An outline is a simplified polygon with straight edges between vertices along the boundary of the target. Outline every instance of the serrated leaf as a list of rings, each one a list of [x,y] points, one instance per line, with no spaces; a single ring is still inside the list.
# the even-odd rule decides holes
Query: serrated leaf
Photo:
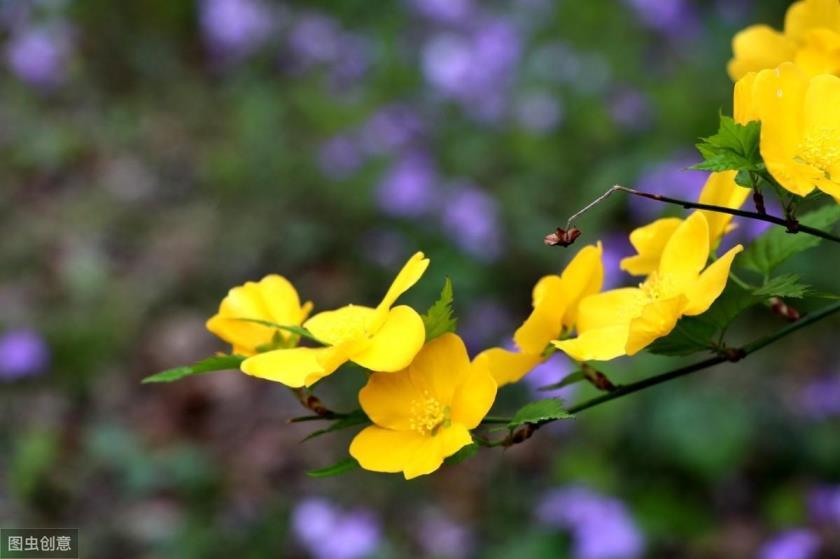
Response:
[[[573,418],[573,416],[566,411],[561,400],[556,398],[548,398],[527,404],[518,410],[508,424],[509,429],[528,423],[536,423],[547,420]]]
[[[761,298],[730,282],[721,295],[704,314],[694,317],[685,317],[680,320],[675,328],[669,335],[657,340],[646,348],[648,352],[661,355],[682,356],[713,349],[716,345],[715,336],[724,329],[742,312],[748,308],[760,302]]]
[[[584,380],[586,377],[584,371],[578,370],[567,375],[559,382],[539,387],[538,391],[547,391],[559,389],[564,387]]]
[[[333,432],[356,426],[370,423],[370,420],[362,410],[355,410],[344,417],[335,421],[327,427],[313,432],[306,436],[302,442],[304,442],[322,435]]]
[[[799,276],[795,274],[784,274],[772,278],[762,286],[753,291],[754,296],[764,298],[774,297],[793,298],[801,298],[810,293],[810,287],[800,282]]]
[[[330,477],[344,474],[355,469],[359,468],[359,464],[353,457],[348,457],[331,466],[325,468],[308,471],[305,474],[310,477],[317,478]]]
[[[456,465],[474,456],[479,451],[479,445],[474,442],[463,447],[454,454],[446,458],[443,462],[447,465]]]
[[[795,254],[819,245],[822,239],[814,236],[803,233],[792,234],[780,227],[773,227],[753,242],[736,260],[739,266],[755,271],[764,275],[769,275],[776,267]],[[799,223],[819,229],[827,230],[840,219],[840,205],[832,204],[803,215],[799,219]]]
[[[245,357],[237,355],[225,355],[211,357],[189,366],[182,366],[166,370],[144,378],[141,383],[155,383],[172,382],[193,375],[225,370],[238,369]]]
[[[729,170],[748,171],[758,171],[763,169],[763,163],[759,151],[760,121],[753,121],[743,125],[735,122],[733,118],[721,114],[719,128],[716,134],[702,139],[696,146],[704,159],[702,163],[692,166],[693,169],[712,171],[716,172]]]
[[[439,298],[428,310],[425,315],[422,316],[425,328],[427,342],[447,332],[454,332],[457,324],[457,320],[453,315],[453,289],[451,280],[447,276]]]

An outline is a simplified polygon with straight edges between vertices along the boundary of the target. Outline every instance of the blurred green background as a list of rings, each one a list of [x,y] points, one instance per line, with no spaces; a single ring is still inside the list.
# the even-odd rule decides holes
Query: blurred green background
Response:
[[[349,302],[375,303],[407,255],[423,249],[433,261],[428,275],[406,298],[422,310],[434,300],[446,275],[454,281],[459,328],[473,352],[505,341],[530,310],[530,288],[541,275],[560,271],[574,251],[544,247],[541,237],[615,182],[688,198],[698,193],[705,175],[684,169],[698,160],[692,143],[716,129],[718,111],[730,112],[731,84],[725,72],[732,34],[755,21],[780,27],[786,1],[604,0],[400,0],[390,3],[244,0],[1,0],[0,16],[0,527],[79,527],[84,558],[306,557],[347,559],[400,557],[625,559],[640,558],[840,558],[840,367],[836,320],[798,334],[761,354],[594,409],[504,452],[484,449],[478,457],[416,481],[359,471],[319,481],[304,474],[344,457],[351,432],[300,443],[311,427],[286,423],[302,410],[284,387],[225,371],[168,385],[140,385],[142,377],[225,349],[203,328],[229,287],[273,273],[285,274],[320,311]],[[617,270],[629,231],[667,210],[616,196],[580,221],[584,242],[604,241],[610,287],[634,281]],[[504,390],[494,411],[507,414],[570,369],[559,355],[521,385]],[[836,252],[825,246],[798,257],[790,266],[824,290],[836,284]],[[674,359],[640,357],[604,366],[620,383],[671,367]],[[336,409],[351,409],[360,379],[352,373],[323,387],[321,396]],[[730,334],[737,342],[784,323],[758,310]],[[581,385],[560,395],[574,401],[595,391]],[[741,223],[736,239],[758,233]]]

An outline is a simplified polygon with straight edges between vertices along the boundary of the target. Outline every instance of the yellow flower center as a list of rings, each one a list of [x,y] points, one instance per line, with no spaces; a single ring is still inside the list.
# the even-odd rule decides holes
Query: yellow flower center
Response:
[[[639,287],[647,298],[653,301],[667,298],[673,295],[675,290],[675,285],[671,278],[667,275],[661,275],[654,270],[649,276],[645,282],[641,283]]]
[[[410,407],[410,425],[411,429],[425,435],[434,435],[441,426],[447,426],[450,422],[450,408],[441,404],[438,400],[431,396],[428,391],[424,391],[422,398],[412,400]]]
[[[830,127],[820,127],[809,131],[805,136],[799,146],[798,157],[803,162],[820,170],[831,180],[830,170],[840,165],[840,144],[836,141],[840,134],[840,130]]]

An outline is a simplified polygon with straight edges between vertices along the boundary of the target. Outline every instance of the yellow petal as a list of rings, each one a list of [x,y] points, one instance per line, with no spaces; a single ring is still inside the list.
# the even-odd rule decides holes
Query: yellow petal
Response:
[[[804,126],[803,141],[799,151],[800,158],[816,169],[815,184],[819,189],[836,198],[840,197],[840,77],[829,75],[821,75],[811,79],[804,100]]]
[[[390,473],[395,473],[403,471],[429,437],[413,431],[398,431],[386,429],[375,425],[367,427],[357,434],[352,441],[349,448],[350,455],[357,460],[362,468],[370,471]]]
[[[300,325],[311,308],[311,303],[301,307],[297,292],[289,281],[278,275],[268,275],[258,282],[247,282],[243,285],[231,289],[221,303],[217,314],[208,320],[206,325],[208,330],[234,346],[237,353],[248,355],[256,353],[256,347],[271,342],[277,329],[237,319],[241,318],[263,320],[289,326]],[[281,331],[281,336],[288,338],[290,333]]]
[[[373,371],[391,372],[400,370],[408,366],[420,350],[425,339],[425,329],[422,319],[417,312],[407,306],[401,305],[389,310],[383,324],[370,338],[369,342],[361,351],[355,352],[351,355],[351,359],[356,363]]]
[[[464,426],[454,423],[450,427],[441,429],[434,437],[427,437],[417,446],[413,455],[408,461],[403,471],[405,479],[410,479],[436,471],[442,464],[444,459],[452,455],[465,446],[472,443],[472,438],[469,432]]]
[[[349,340],[365,337],[367,324],[376,311],[372,308],[358,305],[348,305],[335,310],[318,313],[304,323],[304,327],[310,331],[318,340],[329,345],[336,345]]]
[[[700,203],[720,206],[737,209],[741,207],[752,190],[740,186],[735,183],[736,170],[712,173],[708,178],[698,199]],[[710,243],[713,247],[717,246],[732,220],[733,216],[729,214],[704,210],[703,213],[708,222]]]
[[[486,360],[489,371],[499,386],[517,382],[541,362],[542,358],[540,354],[531,354],[509,351],[502,348],[492,348],[482,352],[476,356],[475,361],[482,359]]]
[[[734,87],[733,112],[733,117],[736,122],[740,124],[746,124],[751,121],[760,120],[757,107],[754,101],[754,95],[753,90],[755,82],[756,72],[751,72],[746,74],[737,81]]]
[[[588,245],[581,249],[570,262],[561,274],[562,286],[566,301],[565,313],[563,317],[563,324],[568,327],[572,327],[576,321],[578,312],[578,306],[581,300],[587,296],[599,292],[603,285],[604,271],[602,260],[602,246],[600,242],[595,245]]]
[[[587,361],[591,360],[606,361],[624,355],[626,343],[629,333],[629,321],[628,323],[589,330],[580,334],[575,338],[559,341],[553,341],[552,344],[576,361]]]
[[[373,373],[359,393],[359,402],[366,415],[377,425],[390,429],[407,431],[412,429],[412,403],[426,398],[421,387],[415,386],[407,369],[394,373]]]
[[[429,263],[429,259],[425,258],[423,252],[416,252],[405,264],[394,280],[380,303],[380,307],[390,308],[402,294],[413,286],[422,276],[428,267]]]
[[[786,14],[784,27],[785,35],[796,41],[803,41],[810,30],[818,28],[826,28],[840,31],[840,4],[835,0],[802,0],[791,5]]]
[[[490,372],[487,360],[478,358],[471,363],[469,373],[462,383],[456,387],[451,406],[451,419],[453,424],[459,424],[469,429],[476,428],[489,411],[493,404],[497,393],[497,384]]]
[[[518,348],[527,353],[541,353],[552,339],[560,336],[567,307],[567,300],[564,283],[559,276],[549,276],[540,281],[539,297],[530,315],[514,334],[514,340]]]
[[[671,298],[654,301],[645,306],[640,316],[634,319],[630,325],[626,346],[626,355],[633,355],[657,339],[670,333],[674,328],[687,302],[687,298],[683,294]]]
[[[683,312],[687,315],[699,315],[707,310],[723,291],[727,283],[730,269],[734,257],[744,249],[740,244],[731,249],[708,267],[699,277],[695,284],[685,291],[688,302]]]
[[[247,374],[281,383],[294,388],[305,386],[310,375],[323,376],[333,371],[326,371],[320,359],[333,348],[293,348],[276,350],[258,354],[247,359],[241,364],[241,370]]]
[[[621,260],[620,269],[637,276],[647,275],[658,269],[662,253],[667,242],[677,228],[683,221],[678,218],[662,218],[632,231],[629,238],[632,245],[636,250],[638,254]]]
[[[840,70],[840,33],[827,29],[817,29],[807,32],[805,43],[797,52],[793,62],[809,76],[814,76],[822,74],[837,74]]]
[[[457,387],[461,385],[470,377],[472,370],[466,347],[460,337],[452,333],[446,333],[425,344],[409,366],[409,372],[412,383],[417,389],[446,406],[451,406],[452,400]]]
[[[732,40],[733,58],[728,65],[728,73],[733,80],[737,80],[747,73],[768,68],[774,68],[784,62],[792,60],[796,49],[796,44],[782,34],[765,25],[753,25],[736,34]]]
[[[578,332],[583,333],[592,330],[619,325],[626,325],[640,313],[648,298],[640,288],[619,288],[592,295],[584,299],[581,303],[577,326]]]
[[[664,278],[668,278],[668,291],[678,292],[689,282],[694,281],[707,262],[710,250],[708,222],[702,212],[693,212],[684,222],[679,225],[665,245],[659,267],[659,275]]]
[[[753,88],[755,102],[762,121],[760,149],[768,170],[784,188],[800,196],[805,196],[814,189],[813,179],[806,166],[797,163],[803,136],[803,105],[808,79],[804,73],[791,63],[786,63],[773,70],[764,70],[756,76]]]

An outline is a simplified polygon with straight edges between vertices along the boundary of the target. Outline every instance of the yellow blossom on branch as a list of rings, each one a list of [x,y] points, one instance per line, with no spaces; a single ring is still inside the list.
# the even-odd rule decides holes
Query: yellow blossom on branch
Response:
[[[694,212],[673,231],[664,246],[658,267],[638,288],[621,288],[589,296],[581,301],[577,323],[578,337],[570,339],[552,341],[555,346],[577,361],[609,360],[622,355],[633,355],[657,339],[670,333],[682,316],[699,315],[706,311],[722,292],[726,284],[732,260],[744,248],[739,244],[706,268],[710,247],[709,224],[702,212]]]
[[[293,285],[284,277],[277,275],[269,275],[257,282],[247,282],[243,285],[232,288],[221,302],[218,312],[207,321],[206,326],[209,331],[232,345],[232,352],[239,355],[248,356],[258,353],[260,347],[274,343],[279,335],[281,343],[290,344],[295,339],[293,334],[252,321],[263,321],[286,326],[300,326],[312,310],[311,301],[301,305],[298,294]]]
[[[656,220],[631,232],[629,239],[637,254],[620,260],[620,268],[632,275],[641,276],[649,275],[658,269],[660,260],[667,241],[684,220],[674,217],[669,217]],[[698,199],[700,203],[731,208],[740,208],[750,193],[750,189],[735,184],[736,171],[715,172],[709,176]],[[714,251],[725,234],[733,229],[731,214],[705,210],[701,210],[709,226],[710,250]]]
[[[810,77],[793,64],[786,63],[773,70],[764,70],[755,74],[748,74],[736,84],[736,108],[740,104],[740,111],[761,121],[760,151],[768,171],[783,188],[799,196],[806,196],[816,188],[840,200],[840,77],[829,75]]]
[[[571,331],[576,321],[579,303],[584,297],[600,291],[603,282],[602,247],[600,243],[582,248],[569,263],[561,274],[544,276],[535,284],[532,294],[532,312],[514,334],[514,341],[519,351],[510,351],[503,348],[490,348],[479,355],[488,358],[491,372],[499,385],[516,382],[543,360],[545,351],[552,340]]]
[[[477,358],[471,363],[462,340],[455,334],[447,333],[427,343],[407,368],[395,373],[373,373],[359,395],[361,407],[374,424],[361,431],[350,444],[350,454],[367,470],[393,473],[402,472],[406,480],[438,470],[445,458],[473,442],[470,430],[478,426],[493,404],[497,389],[496,383],[490,374],[485,358]]]
[[[783,32],[779,32],[766,25],[753,25],[736,34],[732,42],[733,58],[727,66],[731,79],[736,80],[751,72],[775,68],[785,62],[793,62],[807,75],[840,74],[840,0],[801,0],[791,5],[786,15]]]
[[[279,382],[291,387],[310,386],[322,378],[332,373],[345,362],[350,361],[374,371],[392,372],[405,368],[421,348],[425,339],[425,331],[422,319],[414,309],[405,305],[393,306],[397,299],[417,282],[428,267],[429,261],[418,251],[406,263],[377,307],[350,305],[335,310],[318,313],[303,324],[312,335],[328,347],[318,348],[303,347],[270,351],[253,356],[243,362],[240,369],[247,374]]]

